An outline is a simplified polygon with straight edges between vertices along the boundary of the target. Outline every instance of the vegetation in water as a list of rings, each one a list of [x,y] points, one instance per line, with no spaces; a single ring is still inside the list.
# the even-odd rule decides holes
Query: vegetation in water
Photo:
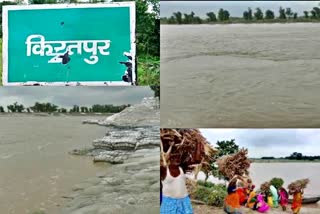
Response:
[[[243,17],[232,17],[229,11],[221,8],[217,13],[211,11],[211,12],[206,13],[206,18],[201,18],[193,12],[189,14],[185,13],[183,14],[179,11],[173,13],[171,17],[161,17],[161,23],[164,24],[212,24],[219,23],[217,24],[225,23],[223,24],[234,23],[273,23],[300,22],[320,22],[320,7],[315,7],[308,11],[304,11],[300,16],[290,8],[284,8],[280,7],[278,13],[278,17],[274,11],[270,10],[263,11],[258,7],[254,11],[250,8],[243,12]]]
[[[126,108],[130,106],[131,105],[119,105],[121,106],[107,105],[95,104],[89,107],[85,106],[81,106],[75,105],[71,108],[69,109],[63,108],[51,103],[41,103],[37,102],[32,106],[26,107],[22,104],[16,102],[12,104],[7,106],[7,112],[6,109],[2,106],[0,106],[0,113],[6,113],[4,112],[13,113],[46,113],[116,113],[120,112]]]

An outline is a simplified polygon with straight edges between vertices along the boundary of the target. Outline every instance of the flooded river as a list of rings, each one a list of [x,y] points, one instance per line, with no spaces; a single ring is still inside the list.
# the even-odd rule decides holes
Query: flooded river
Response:
[[[79,148],[90,147],[93,140],[102,136],[105,134],[105,127],[85,125],[81,124],[82,120],[95,117],[77,116],[33,116],[27,115],[15,116],[10,116],[0,115],[0,169],[1,173],[0,180],[0,213],[17,214],[28,213],[32,213],[37,210],[43,210],[47,213],[60,213],[60,208],[66,199],[61,198],[71,191],[72,186],[90,177],[94,176],[107,168],[102,165],[94,165],[91,158],[72,156],[67,152],[75,148]],[[106,118],[101,116],[97,118]]]
[[[320,127],[320,118],[314,116],[320,114],[320,98],[318,94],[320,90],[320,23],[299,23],[295,24],[244,24],[222,25],[195,25],[191,26],[161,25],[161,127],[288,127]]]

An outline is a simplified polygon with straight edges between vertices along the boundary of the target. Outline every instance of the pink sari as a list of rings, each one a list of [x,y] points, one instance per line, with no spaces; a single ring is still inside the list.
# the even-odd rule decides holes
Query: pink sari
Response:
[[[288,205],[288,195],[287,191],[283,188],[281,188],[279,192],[280,198],[280,204],[282,207]]]

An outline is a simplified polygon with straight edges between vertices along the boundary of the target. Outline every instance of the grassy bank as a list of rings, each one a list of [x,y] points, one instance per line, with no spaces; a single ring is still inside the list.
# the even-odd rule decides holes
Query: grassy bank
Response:
[[[320,19],[307,19],[303,18],[293,19],[274,19],[254,20],[245,20],[241,18],[230,18],[230,20],[224,21],[206,22],[198,23],[195,25],[208,24],[212,25],[217,24],[259,24],[278,23],[286,24],[291,23],[320,23]],[[168,23],[168,20],[164,18],[161,18],[161,24],[172,25],[178,25],[177,23]],[[194,25],[196,23],[183,23],[179,25],[187,25],[192,24]]]
[[[147,56],[143,56],[139,57],[138,55],[138,81],[139,85],[160,85],[160,57]]]

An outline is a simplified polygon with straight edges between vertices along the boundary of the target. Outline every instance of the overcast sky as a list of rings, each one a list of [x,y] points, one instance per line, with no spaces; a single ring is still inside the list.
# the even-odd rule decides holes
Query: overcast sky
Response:
[[[5,107],[9,104],[16,102],[21,103],[26,106],[32,106],[36,101],[41,102],[50,102],[55,104],[61,107],[72,107],[73,105],[90,106],[93,104],[111,104],[115,105],[128,104],[132,104],[139,103],[144,97],[148,97],[153,96],[153,92],[148,86],[146,87],[138,86],[140,87],[115,87],[66,87],[0,87],[0,105]]]
[[[183,13],[190,13],[192,10],[197,16],[204,17],[206,13],[211,11],[216,12],[221,8],[228,10],[233,17],[242,17],[244,11],[250,6],[254,11],[256,7],[260,7],[264,11],[267,9],[272,9],[278,17],[278,11],[280,6],[285,8],[290,7],[294,12],[298,12],[298,16],[302,16],[304,10],[310,11],[313,7],[318,6],[320,1],[213,1],[209,2],[201,1],[168,1],[161,1],[160,5],[161,7],[161,17],[170,17],[173,12],[179,11]]]
[[[228,140],[235,139],[236,144],[242,147],[248,148],[249,156],[254,158],[258,157],[267,156],[281,157],[288,156],[294,152],[300,152],[305,155],[320,155],[320,129],[200,129],[203,134],[207,139],[211,143],[215,146],[217,141]]]

